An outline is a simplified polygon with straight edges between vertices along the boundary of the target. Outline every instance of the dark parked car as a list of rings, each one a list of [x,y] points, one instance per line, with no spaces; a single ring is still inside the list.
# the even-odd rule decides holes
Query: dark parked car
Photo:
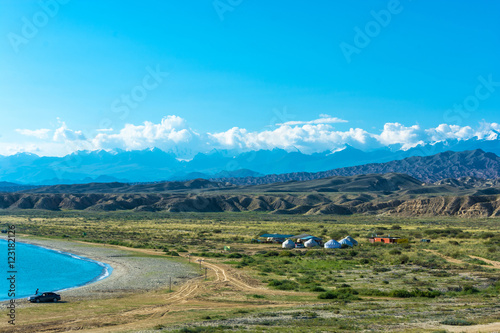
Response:
[[[27,299],[31,302],[35,302],[37,303],[44,302],[56,302],[61,300],[61,296],[58,294],[51,292],[47,292],[37,295],[31,296]]]

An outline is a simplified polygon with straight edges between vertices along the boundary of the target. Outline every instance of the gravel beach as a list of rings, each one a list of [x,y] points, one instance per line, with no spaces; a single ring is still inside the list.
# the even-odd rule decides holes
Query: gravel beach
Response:
[[[199,276],[198,271],[189,265],[177,262],[165,257],[140,256],[140,253],[110,246],[90,244],[60,240],[33,238],[18,237],[17,241],[75,254],[108,264],[113,268],[111,275],[99,281],[79,287],[61,291],[62,298],[67,300],[96,299],[120,296],[132,292],[151,290],[168,287],[170,277],[173,285],[183,284],[188,279]]]

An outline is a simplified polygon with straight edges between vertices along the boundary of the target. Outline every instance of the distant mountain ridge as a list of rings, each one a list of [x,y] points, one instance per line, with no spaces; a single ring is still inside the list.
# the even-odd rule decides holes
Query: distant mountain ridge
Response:
[[[261,177],[227,178],[217,178],[211,180],[222,182],[228,182],[238,185],[249,185],[268,184],[277,182],[298,181],[303,181],[324,178],[334,176],[348,176],[368,174],[403,173],[425,182],[432,183],[443,179],[450,178],[472,177],[482,179],[489,179],[500,178],[500,157],[492,153],[487,153],[480,149],[470,151],[456,152],[449,151],[429,156],[422,157],[418,156],[409,157],[402,160],[397,160],[384,163],[370,164],[336,169],[314,173],[302,172],[273,175],[268,175]]]
[[[168,180],[185,180],[198,178],[213,179],[255,177],[266,175],[301,173],[314,173],[328,170],[358,166],[376,163],[383,163],[415,156],[428,156],[449,150],[460,151],[480,148],[484,151],[500,154],[500,140],[486,140],[472,139],[464,141],[455,140],[417,147],[404,151],[400,150],[392,151],[388,148],[365,152],[350,146],[335,152],[328,151],[308,155],[297,151],[290,152],[280,149],[252,151],[243,153],[227,150],[216,150],[206,153],[199,153],[190,160],[180,160],[174,153],[166,152],[156,148],[137,151],[81,151],[62,157],[40,157],[34,154],[22,153],[10,156],[0,156],[0,180],[20,184],[43,185],[86,183],[93,182],[156,182]],[[393,172],[405,172],[394,169]]]
[[[36,186],[27,185],[23,185],[15,183],[10,182],[0,181],[0,192],[15,192],[24,190],[28,189],[32,189],[36,187]]]

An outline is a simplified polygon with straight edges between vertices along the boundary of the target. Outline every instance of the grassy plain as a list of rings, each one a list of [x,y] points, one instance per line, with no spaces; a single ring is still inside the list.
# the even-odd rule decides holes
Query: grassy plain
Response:
[[[221,331],[274,332],[293,330],[312,332],[375,331],[419,332],[474,331],[492,332],[499,330],[500,314],[500,271],[496,265],[500,260],[500,219],[424,218],[404,218],[381,216],[323,216],[273,215],[265,213],[191,213],[72,212],[23,211],[3,213],[2,222],[15,224],[18,233],[40,237],[48,237],[152,250],[137,254],[171,256],[183,261],[203,259],[202,266],[209,269],[206,282],[202,277],[171,294],[166,286],[143,295],[131,295],[119,300],[113,298],[95,301],[84,301],[18,309],[29,313],[26,324],[45,323],[46,331],[62,331],[72,329],[99,331],[173,330],[180,332],[217,332]],[[250,242],[263,232],[274,233],[307,233],[328,239],[350,235],[360,241],[360,245],[352,249],[327,250],[323,249],[282,250],[280,244],[258,244]],[[371,244],[365,238],[373,233],[410,238],[410,244],[391,245]],[[431,243],[420,243],[421,238],[431,239]],[[231,251],[224,251],[224,246],[231,246]],[[52,307],[57,306],[57,319]]]

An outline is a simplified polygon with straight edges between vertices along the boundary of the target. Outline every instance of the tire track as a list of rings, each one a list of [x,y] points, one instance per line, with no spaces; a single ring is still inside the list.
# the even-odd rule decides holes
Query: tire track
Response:
[[[457,264],[470,264],[470,263],[444,255],[440,253],[436,250],[426,249],[424,249],[424,251],[429,252],[438,256],[444,259],[449,262]],[[495,261],[476,256],[471,255],[467,255],[471,258],[477,259],[489,264],[493,266],[483,265],[480,266],[491,268],[498,269],[500,269],[500,262]]]

